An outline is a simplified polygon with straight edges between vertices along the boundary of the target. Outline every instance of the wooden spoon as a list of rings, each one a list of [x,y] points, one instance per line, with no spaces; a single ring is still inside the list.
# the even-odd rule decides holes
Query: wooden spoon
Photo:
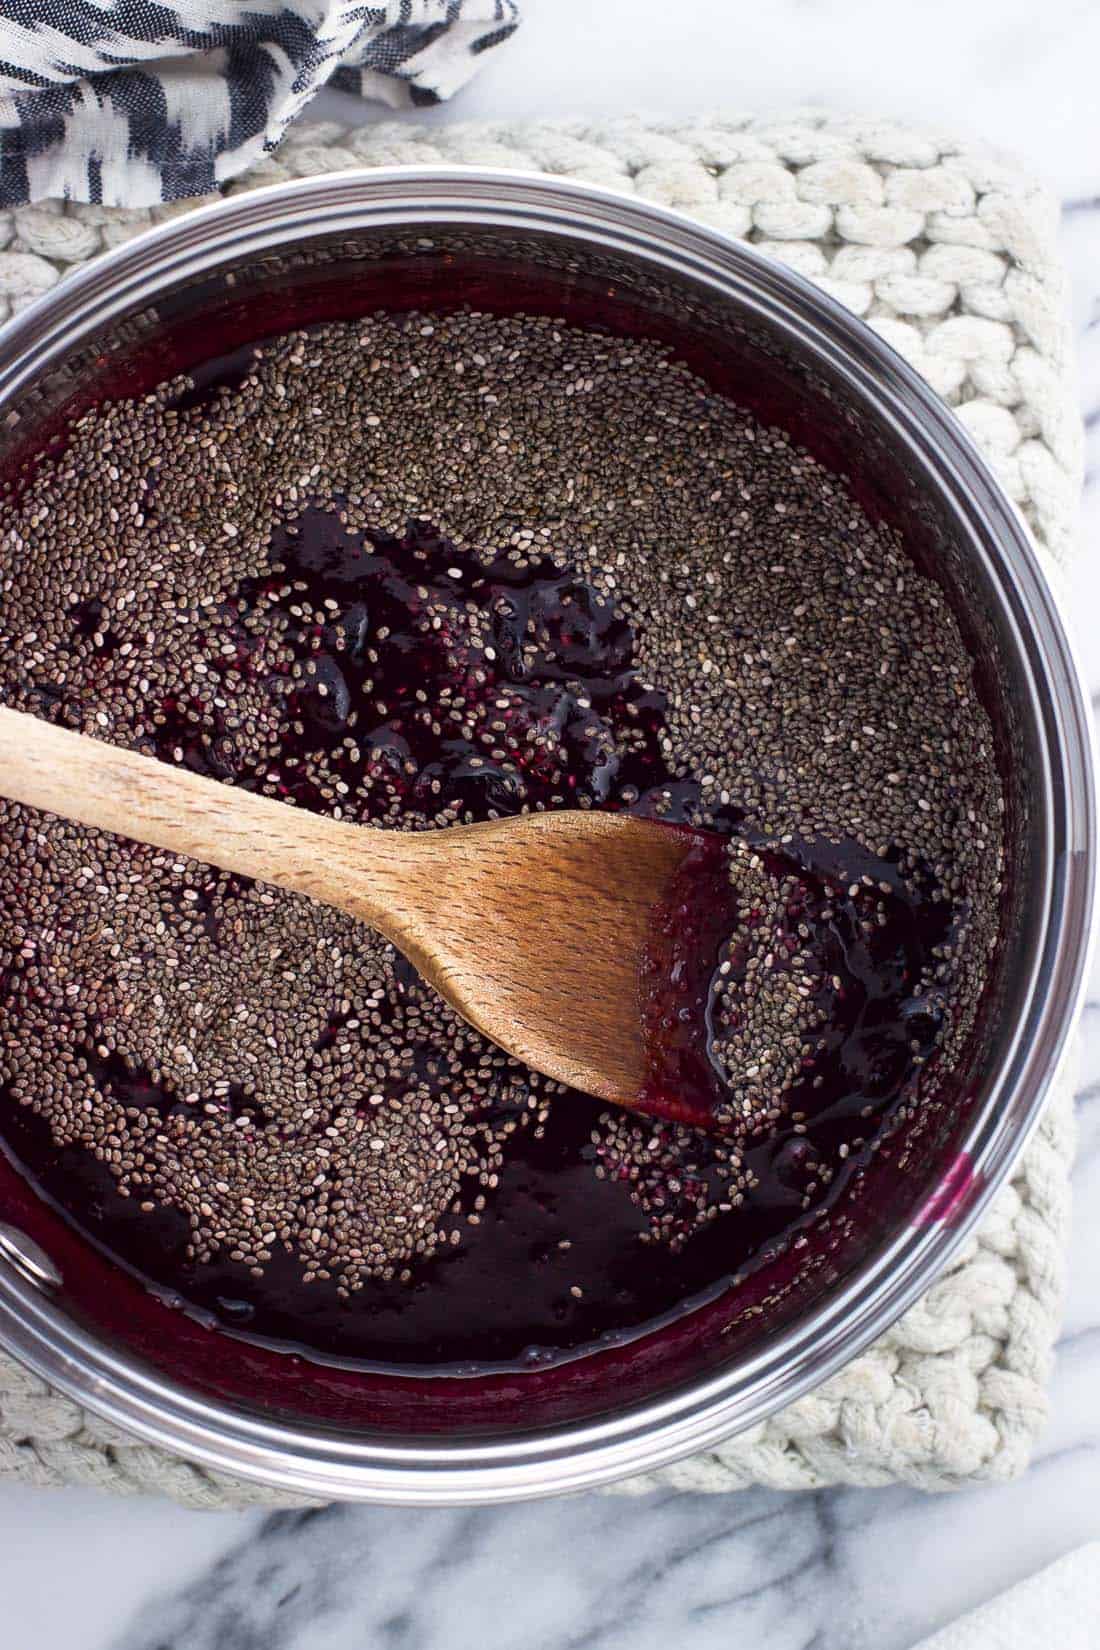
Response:
[[[349,912],[393,942],[460,1015],[502,1048],[553,1078],[625,1107],[643,1106],[648,1059],[641,984],[643,958],[687,862],[709,840],[704,834],[630,817],[583,811],[523,816],[444,830],[405,834],[333,820],[0,707],[0,793],[18,802],[310,897]]]

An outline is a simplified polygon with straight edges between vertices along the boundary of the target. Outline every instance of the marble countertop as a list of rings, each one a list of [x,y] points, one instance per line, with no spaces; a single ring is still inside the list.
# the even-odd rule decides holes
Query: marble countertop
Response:
[[[0,1488],[0,1640],[7,1650],[475,1650],[711,1649],[737,1642],[770,1650],[908,1650],[926,1634],[1100,1532],[1100,967],[1085,1012],[1069,1299],[1052,1392],[1052,1419],[1027,1478],[1007,1487],[934,1497],[902,1489],[609,1499],[592,1495],[513,1508],[453,1512],[336,1508],[306,1513],[194,1514],[158,1501],[118,1502],[90,1493]],[[1018,152],[1060,192],[1080,351],[1082,401],[1090,438],[1083,543],[1073,602],[1094,706],[1100,702],[1100,525],[1100,121],[1093,78],[1100,53],[1100,10],[1092,0],[927,0],[918,16],[895,0],[778,0],[756,8],[702,0],[522,0],[527,23],[452,107],[428,112],[427,120],[754,108],[816,102],[857,110],[876,108],[987,137]],[[353,99],[326,92],[313,112],[348,121],[358,114]]]

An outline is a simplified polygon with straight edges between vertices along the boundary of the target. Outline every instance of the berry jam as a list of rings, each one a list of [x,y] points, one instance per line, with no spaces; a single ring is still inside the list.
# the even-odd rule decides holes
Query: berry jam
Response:
[[[891,864],[861,852],[855,844],[839,845],[821,841],[787,843],[781,853],[755,843],[754,851],[769,877],[787,890],[777,920],[769,931],[771,971],[786,969],[811,935],[819,977],[811,995],[816,1019],[822,1023],[813,1050],[800,1060],[800,1074],[785,1109],[819,1118],[825,1099],[862,1095],[879,1100],[897,1095],[934,1049],[943,1016],[942,999],[928,992],[913,993],[934,947],[948,937],[945,907],[916,905]],[[735,926],[738,901],[725,841],[716,832],[700,833],[658,914],[643,966],[643,1012],[648,1071],[638,1103],[642,1112],[721,1133],[733,1131],[729,1088],[716,1053],[723,1036],[738,1029],[737,1009],[719,1022],[720,958],[737,982],[745,951],[723,947]]]
[[[355,817],[380,822],[398,813],[435,818],[447,804],[464,818],[481,820],[555,807],[638,806],[638,798],[667,779],[659,748],[665,697],[641,684],[632,664],[634,637],[609,602],[544,556],[520,566],[503,554],[485,565],[473,564],[427,524],[411,521],[404,537],[347,531],[336,512],[313,506],[274,539],[272,576],[243,584],[227,612],[263,603],[287,620],[295,657],[311,674],[295,679],[290,664],[269,662],[263,639],[239,623],[237,651],[208,658],[211,674],[238,671],[261,679],[282,702],[286,726],[274,782],[271,762],[252,764],[238,751],[210,692],[187,701],[167,700],[146,748],[166,761],[320,811],[332,811],[331,803],[301,766],[306,753],[326,752],[328,773],[361,798]],[[470,712],[492,706],[492,725],[474,739],[435,728],[444,702]],[[471,601],[488,616],[485,644],[471,649],[463,614]],[[304,609],[329,615],[325,623],[295,618]]]
[[[616,809],[705,832],[654,931],[644,1000],[650,1068],[642,1103],[657,1114],[641,1176],[592,1131],[601,1106],[578,1092],[555,1096],[544,1129],[516,1131],[479,1226],[463,1227],[461,1241],[415,1266],[411,1283],[371,1280],[346,1300],[329,1283],[303,1283],[301,1263],[278,1248],[259,1279],[227,1258],[199,1265],[187,1258],[188,1221],[168,1205],[142,1212],[83,1148],[54,1146],[46,1125],[27,1108],[7,1107],[6,1144],[40,1188],[95,1240],[175,1302],[231,1331],[357,1365],[468,1369],[536,1367],[637,1334],[758,1266],[839,1196],[877,1131],[915,1090],[923,1063],[935,1053],[944,1009],[936,993],[914,991],[951,935],[954,914],[945,903],[913,897],[913,875],[849,842],[791,840],[779,851],[758,841],[735,805],[711,802],[700,783],[668,768],[661,749],[668,701],[639,674],[633,628],[609,600],[547,554],[465,556],[426,522],[411,521],[402,535],[348,529],[334,505],[316,501],[274,535],[269,574],[242,584],[220,617],[236,645],[207,654],[203,687],[159,704],[139,743],[162,760],[312,809],[370,823],[442,825],[559,808]],[[743,1141],[743,1191],[723,1202],[721,1130],[726,1091],[714,1060],[716,972],[735,919],[724,838],[757,848],[767,871],[794,888],[777,930],[778,967],[807,930],[819,948],[821,1031],[774,1128]],[[279,726],[278,756],[252,756],[217,704],[219,678],[233,670],[269,699]],[[170,1116],[181,1097],[115,1055],[98,1062],[96,1080],[124,1103]],[[705,1195],[719,1212],[700,1228],[684,1224],[681,1244],[649,1241],[648,1217],[627,1191],[641,1180],[649,1203],[675,1205]],[[676,1120],[716,1124],[719,1134],[692,1143],[692,1177],[684,1184]],[[189,405],[248,369],[244,353],[188,391]],[[428,990],[401,960],[398,972],[410,1000]],[[73,627],[97,632],[100,613],[74,609]],[[256,614],[279,614],[278,649]],[[99,653],[109,671],[114,644],[108,631]]]

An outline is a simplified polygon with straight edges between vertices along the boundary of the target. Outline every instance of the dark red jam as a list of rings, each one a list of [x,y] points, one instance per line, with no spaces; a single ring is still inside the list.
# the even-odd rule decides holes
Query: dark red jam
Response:
[[[784,969],[810,933],[820,976],[812,997],[821,1021],[785,1109],[821,1119],[825,1102],[865,1097],[861,1105],[898,1095],[934,1049],[942,1017],[942,1000],[932,992],[911,993],[935,947],[948,935],[946,907],[915,902],[892,864],[865,853],[855,843],[837,844],[821,840],[787,842],[781,851],[753,844],[769,876],[789,890],[771,934],[771,968]],[[737,901],[724,839],[713,827],[748,833],[708,811],[709,832],[699,836],[657,917],[646,959],[643,996],[648,1070],[639,1103],[644,1112],[721,1133],[733,1129],[726,1076],[713,1051],[715,1040],[737,1024],[718,1023],[716,966],[736,921]]]
[[[798,880],[789,924],[810,926],[822,943],[825,1020],[817,1051],[785,1102],[788,1120],[744,1148],[751,1182],[742,1202],[694,1232],[680,1249],[640,1240],[648,1222],[615,1169],[598,1179],[601,1149],[591,1135],[601,1105],[578,1092],[555,1098],[544,1132],[517,1131],[479,1226],[463,1228],[460,1244],[416,1265],[411,1283],[371,1281],[344,1301],[328,1282],[303,1283],[300,1262],[278,1250],[260,1278],[227,1259],[199,1266],[186,1259],[187,1220],[168,1206],[147,1213],[117,1194],[110,1174],[81,1148],[55,1148],[46,1125],[25,1108],[5,1107],[5,1143],[37,1185],[95,1240],[177,1302],[234,1330],[329,1358],[384,1366],[536,1366],[637,1332],[753,1267],[840,1192],[869,1141],[916,1084],[921,1064],[935,1050],[942,1006],[912,989],[950,933],[952,913],[944,903],[915,899],[894,865],[874,859],[853,842],[795,841],[763,856],[770,869]],[[695,780],[667,770],[661,748],[666,698],[638,676],[633,630],[600,594],[548,558],[474,563],[423,522],[410,522],[404,536],[348,531],[334,508],[318,503],[273,542],[271,576],[236,592],[245,614],[263,593],[273,600],[290,578],[332,622],[289,627],[295,650],[317,668],[307,679],[270,664],[261,634],[239,621],[237,654],[207,664],[259,674],[284,701],[285,722],[276,789],[301,807],[329,808],[299,759],[325,748],[352,795],[371,777],[360,819],[391,817],[394,806],[430,817],[449,805],[477,819],[561,806],[619,809],[715,833],[686,871],[654,940],[649,1008],[651,1071],[645,1099],[665,1116],[714,1116],[724,1089],[708,1051],[712,978],[731,923],[721,838],[753,839],[736,807],[711,804]],[[190,721],[187,702],[166,702],[151,746],[160,757],[250,789],[270,780],[271,761],[255,766],[227,727]],[[500,701],[501,756],[432,729],[433,710],[444,691]],[[491,647],[455,662],[456,633],[415,627],[425,592],[456,611],[472,601],[490,617]],[[98,1062],[97,1081],[127,1103],[168,1113],[183,1102],[114,1056]],[[720,1196],[715,1143],[696,1148],[700,1187]],[[528,731],[551,725],[559,732],[552,762]],[[873,880],[883,919],[869,924],[865,877]],[[407,994],[426,990],[410,967],[399,963]],[[367,642],[382,626],[387,640],[372,659]],[[74,624],[98,628],[98,613],[74,613]],[[835,1171],[826,1191],[815,1166],[825,1160]],[[652,1135],[672,1141],[671,1123],[655,1121]]]

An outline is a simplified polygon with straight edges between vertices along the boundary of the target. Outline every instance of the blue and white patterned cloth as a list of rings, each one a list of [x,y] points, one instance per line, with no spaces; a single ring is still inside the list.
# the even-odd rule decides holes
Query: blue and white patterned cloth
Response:
[[[0,207],[53,196],[108,205],[143,206],[210,192],[275,147],[287,126],[324,84],[397,106],[429,104],[449,96],[475,72],[485,51],[508,38],[519,22],[516,0],[173,0],[0,0]]]

